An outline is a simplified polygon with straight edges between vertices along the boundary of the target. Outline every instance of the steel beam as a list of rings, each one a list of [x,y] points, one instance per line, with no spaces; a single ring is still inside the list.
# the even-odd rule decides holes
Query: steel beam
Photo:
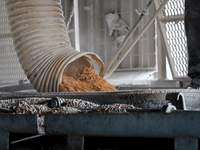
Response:
[[[74,19],[75,33],[75,49],[80,52],[80,42],[79,27],[79,17],[78,4],[78,0],[73,0],[74,6]]]
[[[25,115],[9,114],[0,114],[0,131],[6,132],[17,133],[23,133],[38,134],[37,125],[37,116],[35,115]]]
[[[198,139],[194,138],[178,137],[180,138],[175,138],[175,150],[198,150]]]
[[[156,18],[160,12],[162,10],[169,0],[164,0],[160,7],[157,9],[155,13],[149,21],[145,26],[135,38],[131,43],[130,45],[121,56],[109,71],[104,77],[105,79],[109,77],[115,70],[118,66],[124,59],[129,52],[131,51],[134,46],[146,31]]]
[[[159,137],[166,138],[185,137],[189,137],[200,138],[200,130],[199,126],[200,122],[200,112],[175,112],[167,114],[165,113],[150,113],[144,112],[146,113],[114,114],[85,114],[63,115],[46,115],[45,120],[45,128],[46,134],[51,135],[68,135],[91,136],[111,136],[132,137]]]
[[[154,0],[150,0],[147,5],[142,12],[138,18],[136,22],[132,27],[128,33],[127,34],[123,41],[121,42],[116,51],[109,62],[108,63],[104,70],[103,71],[100,75],[101,77],[105,77],[104,76],[112,65],[122,50],[125,46],[128,41],[131,37],[132,35],[135,31],[142,21],[144,17],[149,10],[152,5],[154,2]],[[115,9],[115,14],[117,11],[117,6]],[[115,3],[116,5],[116,0]]]
[[[171,56],[170,45],[166,42],[168,41],[167,39],[165,26],[165,22],[159,20],[163,18],[163,14],[161,12],[158,16],[158,23],[161,33],[161,39],[162,37],[166,48],[166,52],[165,52],[169,62],[170,70],[171,68],[173,78],[177,77],[178,75],[175,69],[174,64],[173,58]],[[159,1],[155,1],[155,5],[156,9],[159,9],[160,6]]]

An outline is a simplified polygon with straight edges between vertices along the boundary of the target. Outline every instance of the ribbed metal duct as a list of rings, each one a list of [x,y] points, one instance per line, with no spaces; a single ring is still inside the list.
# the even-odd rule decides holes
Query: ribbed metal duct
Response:
[[[20,63],[25,73],[32,84],[37,91],[42,92],[59,92],[59,85],[61,81],[63,72],[71,72],[71,67],[79,67],[79,69],[82,64],[82,67],[88,66],[92,67],[95,62],[100,66],[100,74],[104,68],[104,65],[100,57],[93,53],[89,52],[82,53],[75,50],[71,45],[64,20],[61,4],[60,0],[7,0],[6,4],[9,17],[9,23],[11,27],[11,30],[16,52]]]

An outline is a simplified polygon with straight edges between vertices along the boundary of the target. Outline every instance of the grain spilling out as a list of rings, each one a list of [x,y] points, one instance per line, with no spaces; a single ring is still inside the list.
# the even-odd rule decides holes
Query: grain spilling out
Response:
[[[99,91],[117,91],[115,87],[114,87],[104,79],[103,78],[99,76],[99,74],[95,72],[95,70],[90,67],[87,67],[84,69],[78,74],[72,76],[68,76],[63,73],[62,80],[62,81],[59,86],[59,91],[62,92],[82,92]]]

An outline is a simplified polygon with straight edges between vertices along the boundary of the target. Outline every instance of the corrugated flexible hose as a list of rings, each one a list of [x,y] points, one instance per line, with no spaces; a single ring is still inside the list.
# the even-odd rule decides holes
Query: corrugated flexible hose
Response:
[[[9,20],[10,25],[16,52],[20,63],[24,71],[31,83],[38,92],[59,92],[59,84],[61,83],[62,77],[63,72],[69,72],[71,71],[69,66],[78,67],[81,65],[86,66],[94,67],[94,63],[98,64],[100,68],[100,74],[104,68],[104,64],[99,56],[93,53],[89,52],[84,52],[86,53],[76,51],[71,45],[64,20],[61,4],[60,0],[7,0],[6,3]]]

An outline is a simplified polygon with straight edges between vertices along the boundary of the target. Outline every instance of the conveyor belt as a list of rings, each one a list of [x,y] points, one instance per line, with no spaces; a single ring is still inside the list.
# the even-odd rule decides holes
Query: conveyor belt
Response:
[[[101,105],[118,103],[121,104],[129,104],[143,108],[142,110],[132,111],[128,113],[112,114],[98,114],[94,113],[86,114],[49,114],[45,115],[44,123],[45,132],[46,136],[65,136],[68,144],[68,149],[83,149],[85,137],[91,136],[100,137],[113,137],[156,138],[174,138],[174,145],[175,149],[191,149],[198,150],[198,140],[200,136],[199,126],[200,122],[200,104],[200,94],[198,90],[170,89],[157,89],[152,90],[147,90],[122,91],[114,92],[99,92],[77,93],[0,93],[0,100],[11,99],[15,98],[15,99],[31,97],[38,98],[36,97],[50,98],[59,97],[71,99],[83,99]],[[9,135],[13,133],[30,133],[36,135],[38,134],[38,124],[37,115],[31,115],[23,114],[25,115],[13,114],[0,114],[0,140],[0,149],[8,149],[9,142]],[[168,113],[159,111],[170,102],[176,106],[178,110]],[[12,143],[17,143],[14,141],[10,141]],[[19,138],[18,142],[21,143]],[[184,101],[184,107],[182,106]],[[38,137],[37,135],[32,137]],[[27,140],[32,138],[26,138]]]

